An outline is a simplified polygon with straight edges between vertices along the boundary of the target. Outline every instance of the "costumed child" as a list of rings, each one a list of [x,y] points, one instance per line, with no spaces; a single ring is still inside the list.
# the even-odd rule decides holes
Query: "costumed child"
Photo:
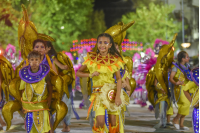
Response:
[[[41,64],[45,64],[49,66],[51,70],[52,69],[55,73],[56,74],[58,74],[58,71],[55,65],[56,64],[57,65],[60,67],[62,68],[60,69],[66,69],[69,67],[66,65],[64,65],[59,62],[58,61],[56,58],[53,57],[56,56],[54,52],[53,51],[52,53],[53,49],[52,47],[52,51],[50,52],[46,50],[51,50],[50,48],[47,48],[47,42],[41,39],[36,39],[33,43],[33,50],[38,51],[41,55]],[[24,65],[28,66],[27,65],[29,64],[28,60],[26,60]],[[52,126],[54,124],[51,124],[51,128]],[[48,56],[49,53],[50,56]],[[55,63],[54,65],[54,60],[55,62]],[[53,132],[53,130],[50,131]],[[46,53],[48,52],[48,54]]]
[[[80,68],[77,73],[77,76],[82,77],[88,77],[92,78],[93,86],[92,85],[93,90],[90,98],[91,104],[88,111],[88,117],[93,106],[95,113],[95,120],[92,130],[95,133],[104,133],[104,131],[112,133],[120,132],[120,133],[124,132],[123,128],[122,119],[118,120],[119,118],[121,108],[125,105],[126,102],[123,94],[123,90],[121,89],[122,85],[121,86],[122,82],[120,74],[120,69],[123,68],[124,70],[124,63],[119,52],[116,50],[113,39],[110,35],[106,33],[101,33],[97,38],[97,51],[95,52],[90,52],[86,54],[88,55],[84,58],[85,60]],[[115,85],[115,80],[113,76],[114,73],[116,76],[117,82]],[[88,67],[89,73],[84,73],[84,72]]]
[[[26,123],[26,127],[27,133],[48,133],[51,129],[50,125],[49,108],[51,104],[52,92],[52,87],[50,78],[49,74],[50,68],[47,64],[43,64],[41,63],[42,59],[42,57],[40,53],[36,51],[33,51],[29,53],[28,58],[29,65],[23,68],[19,71],[19,75],[21,79],[20,89],[22,92],[22,100],[21,98],[23,110],[26,115],[26,119],[25,117]]]
[[[42,59],[41,63],[44,64],[48,65],[51,69],[53,69],[56,74],[57,74],[57,70],[54,63],[53,64],[53,59],[51,58],[47,55],[45,55],[46,53],[46,43],[45,41],[40,39],[36,39],[33,43],[33,50],[38,51],[41,55],[41,61]],[[28,65],[29,63],[27,59],[26,60],[24,63],[23,67]]]
[[[198,86],[192,81],[190,73],[191,70],[188,64],[189,60],[190,59],[188,54],[184,51],[182,51],[178,53],[177,60],[178,60],[176,64],[174,61],[172,68],[172,71],[170,77],[170,82],[174,84],[175,85],[174,89],[174,93],[175,97],[178,107],[178,112],[176,116],[173,120],[173,123],[176,129],[185,130],[189,130],[189,128],[183,125],[185,117],[185,116],[189,115],[190,106],[192,99],[192,98],[189,93],[193,93],[197,90]],[[180,126],[179,124],[180,122]]]

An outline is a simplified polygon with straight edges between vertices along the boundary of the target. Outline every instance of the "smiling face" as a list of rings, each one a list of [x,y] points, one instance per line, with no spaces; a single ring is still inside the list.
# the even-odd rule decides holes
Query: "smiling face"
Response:
[[[46,52],[45,45],[41,42],[37,42],[34,47],[34,50],[38,51],[38,53],[39,51],[42,56],[46,54]]]
[[[97,44],[99,52],[101,53],[99,54],[104,54],[108,53],[109,49],[110,47],[111,49],[112,44],[110,43],[110,39],[108,37],[102,36],[103,37],[99,37],[98,40]]]
[[[39,68],[40,62],[41,64],[41,60],[40,56],[33,56],[29,58],[29,61],[28,59],[31,69],[32,72],[37,72]]]

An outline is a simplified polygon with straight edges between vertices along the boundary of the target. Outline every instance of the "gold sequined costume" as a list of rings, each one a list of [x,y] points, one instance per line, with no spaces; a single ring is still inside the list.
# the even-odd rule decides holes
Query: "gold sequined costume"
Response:
[[[42,39],[46,41],[54,41],[54,39],[49,36],[42,34],[38,33],[36,28],[34,24],[29,20],[27,11],[24,5],[22,5],[23,12],[23,16],[19,23],[18,32],[18,40],[21,53],[24,60],[20,64],[16,69],[15,74],[11,73],[12,77],[12,81],[11,79],[9,86],[7,88],[10,93],[10,95],[14,97],[16,99],[14,101],[10,101],[4,106],[2,110],[3,116],[7,125],[7,130],[9,129],[11,125],[11,121],[13,117],[13,113],[16,111],[20,111],[22,108],[22,104],[21,99],[22,97],[20,89],[19,91],[20,85],[19,71],[23,66],[25,59],[27,63],[28,62],[26,58],[30,51],[32,51],[33,46],[32,45],[34,40],[38,39]],[[65,65],[68,65],[69,69],[67,70],[58,70],[58,74],[55,73],[51,67],[51,61],[47,54],[46,58],[51,69],[50,72],[51,84],[53,85],[52,102],[50,107],[50,111],[51,111],[53,115],[56,111],[56,119],[53,126],[53,130],[54,130],[65,116],[67,113],[68,108],[67,107],[64,102],[60,101],[63,95],[63,93],[66,93],[69,98],[68,85],[71,84],[76,84],[74,83],[75,75],[74,70],[71,62],[69,58],[64,54],[60,52],[57,56],[58,61]],[[10,71],[12,72],[13,70],[9,68],[8,64],[5,65],[5,67],[7,72]],[[10,77],[6,77],[7,82],[8,81]],[[9,75],[9,72],[5,74]],[[0,61],[2,61],[1,58]]]
[[[170,104],[171,106],[170,101],[168,96],[169,92],[167,87],[168,85],[168,70],[171,66],[173,61],[174,53],[174,49],[173,45],[174,45],[177,34],[175,34],[173,40],[167,45],[163,45],[160,50],[155,66],[151,68],[151,69],[148,73],[146,77],[146,86],[148,93],[148,99],[151,104],[155,107],[156,104],[162,101],[166,101],[168,105],[169,108]],[[160,87],[155,87],[154,83],[156,78],[160,85]],[[158,99],[155,102],[154,100],[155,96],[155,92],[156,92],[160,95]],[[163,91],[161,90],[162,88],[163,90]]]

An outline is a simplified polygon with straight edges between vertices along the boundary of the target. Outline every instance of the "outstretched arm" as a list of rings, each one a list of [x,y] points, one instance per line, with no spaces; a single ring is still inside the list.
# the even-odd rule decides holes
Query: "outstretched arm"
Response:
[[[87,66],[86,65],[82,65],[79,69],[76,74],[76,76],[81,77],[90,77],[90,73],[84,73],[84,70],[88,69],[87,68]]]
[[[81,77],[90,77],[91,78],[95,76],[99,76],[100,73],[96,71],[93,73],[92,74],[88,73],[84,73],[84,72],[87,68],[87,66],[86,65],[82,65],[79,69],[76,74],[76,76]]]
[[[48,96],[47,101],[48,101],[48,105],[50,108],[52,96],[52,90],[53,90],[50,78],[49,74],[47,75],[45,80],[46,80],[48,92]]]

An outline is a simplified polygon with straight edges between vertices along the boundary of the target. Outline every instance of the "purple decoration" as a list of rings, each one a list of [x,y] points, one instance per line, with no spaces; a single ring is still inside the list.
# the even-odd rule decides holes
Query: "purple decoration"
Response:
[[[148,109],[151,111],[155,110],[153,109],[155,108],[151,105],[149,105]]]
[[[108,130],[109,130],[109,126],[108,117],[108,113],[106,108],[105,110],[105,124]]]
[[[27,133],[30,133],[31,130],[33,125],[33,112],[28,112],[26,115],[26,127]]]
[[[5,101],[3,99],[0,103],[0,109],[2,109],[4,105]]]
[[[23,68],[19,71],[19,75],[22,80],[28,83],[34,83],[38,82],[42,79],[49,73],[50,69],[50,67],[48,65],[44,64],[40,64],[40,66],[38,72],[34,73],[32,73],[30,69],[31,69],[30,66],[30,65]]]
[[[184,73],[186,73],[187,77],[188,80],[193,81],[190,74],[191,72],[188,67],[189,66],[185,67],[184,68],[186,69],[181,69],[176,62],[172,62],[172,64],[173,64]],[[182,66],[182,68],[183,68],[183,67]]]
[[[197,86],[199,86],[199,67],[192,69],[191,74],[190,72],[192,80],[194,81]]]
[[[194,133],[199,133],[199,109],[198,108],[194,108],[192,116],[192,122]]]
[[[84,101],[83,101],[79,104],[79,108],[82,109],[84,106]]]

